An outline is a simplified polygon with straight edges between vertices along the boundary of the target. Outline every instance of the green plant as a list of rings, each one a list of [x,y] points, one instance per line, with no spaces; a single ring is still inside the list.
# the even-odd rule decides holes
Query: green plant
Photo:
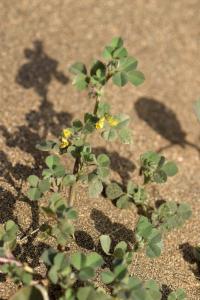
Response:
[[[12,221],[8,221],[0,232],[2,272],[8,274],[16,283],[20,282],[28,286],[23,288],[12,298],[13,300],[22,299],[49,299],[47,291],[51,285],[59,287],[59,300],[125,299],[144,300],[161,300],[161,292],[157,283],[152,280],[144,282],[129,274],[128,267],[132,260],[133,254],[145,245],[147,255],[152,258],[159,256],[163,247],[162,238],[162,233],[180,225],[189,218],[191,213],[190,209],[186,204],[166,203],[155,209],[149,214],[151,208],[148,201],[147,185],[153,183],[165,183],[170,176],[174,176],[178,170],[174,162],[166,162],[165,157],[152,151],[144,153],[140,158],[140,174],[143,178],[143,186],[129,181],[126,188],[109,180],[110,158],[104,153],[97,155],[88,141],[89,136],[93,134],[99,134],[104,140],[112,142],[118,139],[121,143],[128,144],[132,142],[131,131],[128,126],[130,118],[124,114],[112,115],[110,104],[102,100],[104,95],[104,88],[110,79],[116,86],[123,87],[129,82],[135,86],[140,85],[144,80],[144,74],[137,70],[138,61],[129,55],[121,38],[115,38],[104,48],[103,57],[107,62],[96,60],[88,70],[84,64],[80,62],[73,64],[69,70],[74,74],[73,84],[79,91],[87,89],[89,98],[94,101],[94,108],[92,112],[86,112],[82,120],[73,120],[71,127],[64,128],[58,140],[54,141],[44,141],[36,147],[42,151],[50,152],[45,161],[46,166],[43,170],[40,178],[34,174],[28,177],[29,188],[27,195],[31,201],[41,201],[44,196],[48,201],[46,205],[40,205],[41,212],[46,216],[46,221],[38,229],[40,239],[53,238],[58,249],[46,249],[41,257],[47,269],[47,274],[41,280],[34,280],[34,271],[29,266],[17,261],[12,252],[16,245],[16,233],[18,228]],[[111,260],[111,267],[107,270],[102,271],[101,267],[106,267],[105,258],[96,252],[86,254],[78,252],[69,255],[65,253],[65,247],[74,236],[75,231],[73,222],[77,217],[76,211],[73,207],[79,184],[88,185],[88,193],[91,198],[99,196],[104,189],[108,198],[116,201],[116,205],[120,208],[126,208],[133,204],[142,209],[143,211],[135,230],[135,245],[129,245],[123,241],[112,247],[113,242],[107,234],[100,237],[100,242],[104,255]],[[73,170],[66,169],[63,156],[73,161]],[[176,292],[167,299],[184,299],[180,292]],[[99,286],[96,276],[101,278],[102,282]],[[105,293],[104,284],[109,293]]]

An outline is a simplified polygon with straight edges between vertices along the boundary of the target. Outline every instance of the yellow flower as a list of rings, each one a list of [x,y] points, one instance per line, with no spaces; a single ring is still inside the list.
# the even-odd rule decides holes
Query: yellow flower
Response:
[[[61,139],[60,148],[62,149],[66,148],[69,144],[69,142],[66,138],[62,137]]]
[[[109,116],[108,115],[107,120],[111,127],[114,127],[118,125],[119,123],[119,121],[111,116]]]
[[[67,128],[63,129],[63,137],[65,138],[69,138],[72,134],[72,132],[70,128]]]
[[[104,126],[105,121],[105,117],[101,117],[97,123],[96,124],[96,129],[102,129]]]

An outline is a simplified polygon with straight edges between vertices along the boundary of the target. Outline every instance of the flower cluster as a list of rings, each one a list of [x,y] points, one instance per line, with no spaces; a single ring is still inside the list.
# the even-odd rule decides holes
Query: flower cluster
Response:
[[[66,128],[64,129],[63,129],[61,138],[60,139],[60,143],[59,147],[62,149],[67,148],[65,147],[69,146],[70,142],[69,139],[72,135],[72,130],[70,128]]]
[[[106,114],[106,115],[100,118],[96,124],[96,129],[100,129],[104,128],[104,125],[106,121],[107,121],[110,126],[113,127],[117,126],[119,123],[119,121],[114,117],[110,115]]]

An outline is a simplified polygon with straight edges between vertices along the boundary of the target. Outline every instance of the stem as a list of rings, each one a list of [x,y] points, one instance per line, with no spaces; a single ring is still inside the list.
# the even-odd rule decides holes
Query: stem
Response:
[[[100,99],[99,98],[98,96],[96,99],[96,100],[93,113],[95,116],[97,113],[97,111]]]
[[[74,200],[75,200],[76,188],[76,181],[71,187],[70,185],[69,195],[69,199],[68,204],[70,207],[73,206]],[[74,164],[73,173],[74,175],[78,173],[80,164],[80,157],[77,157]]]
[[[22,267],[23,266],[21,262],[18,261],[13,258],[0,257],[0,264],[6,264],[4,263],[14,264],[19,267]]]
[[[29,234],[24,237],[21,239],[20,238],[20,243],[26,240],[31,236],[38,232],[40,229],[41,228],[38,228],[36,229]]]
[[[77,180],[71,187],[70,185],[69,194],[69,199],[68,204],[71,208],[72,207],[75,199],[76,193],[76,188]],[[73,175],[77,174],[79,172],[80,168],[82,168],[80,157],[77,157],[75,161],[73,171]],[[97,94],[96,99],[95,105],[94,107],[93,114],[96,115],[97,113],[98,107],[100,100],[100,98]],[[87,134],[86,136],[85,134],[84,139],[84,143],[86,140]]]

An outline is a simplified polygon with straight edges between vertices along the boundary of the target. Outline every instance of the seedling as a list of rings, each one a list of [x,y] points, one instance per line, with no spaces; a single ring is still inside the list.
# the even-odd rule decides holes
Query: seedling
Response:
[[[106,45],[102,54],[104,61],[95,60],[89,69],[81,62],[77,62],[71,66],[70,70],[74,75],[73,84],[78,91],[87,90],[89,99],[94,103],[93,111],[85,113],[81,120],[77,119],[72,122],[71,126],[63,129],[58,139],[54,141],[43,141],[36,146],[38,150],[49,152],[45,160],[45,166],[40,177],[31,174],[28,179],[29,187],[27,194],[30,200],[39,202],[41,211],[46,217],[46,221],[38,229],[38,238],[43,239],[53,238],[57,245],[56,249],[46,249],[42,256],[47,272],[41,280],[33,280],[34,271],[29,266],[18,261],[13,254],[13,250],[20,239],[16,239],[18,228],[14,221],[8,221],[0,230],[0,261],[3,265],[0,270],[7,274],[17,283],[28,285],[19,291],[10,299],[41,300],[49,300],[48,291],[51,285],[59,287],[60,296],[58,300],[101,300],[118,299],[147,300],[151,299],[160,300],[162,296],[159,285],[155,281],[151,280],[144,282],[133,276],[129,275],[128,267],[136,251],[145,246],[147,255],[151,258],[159,256],[163,247],[162,236],[163,232],[179,226],[190,217],[191,212],[187,204],[166,203],[153,211],[149,217],[148,212],[149,206],[146,187],[148,184],[163,183],[176,174],[178,170],[174,162],[167,162],[164,156],[151,151],[140,155],[140,174],[143,178],[143,185],[129,181],[126,188],[110,180],[110,159],[106,153],[96,154],[88,140],[91,135],[98,135],[107,142],[119,141],[124,144],[132,144],[132,133],[129,127],[130,118],[125,114],[113,114],[109,103],[104,100],[105,87],[109,81],[118,87],[123,87],[129,83],[135,86],[142,84],[144,80],[144,75],[138,68],[138,63],[136,59],[129,55],[121,38],[113,38],[110,44]],[[140,217],[135,230],[135,245],[129,245],[121,240],[113,249],[111,238],[107,235],[100,236],[100,242],[104,255],[111,258],[112,264],[109,270],[102,270],[105,266],[104,258],[98,252],[84,253],[79,252],[66,254],[65,248],[73,237],[75,231],[73,221],[78,217],[74,205],[79,184],[83,185],[88,187],[88,194],[90,198],[97,198],[104,189],[108,198],[115,201],[118,208],[127,208],[133,205],[143,208],[144,215]],[[178,290],[169,295],[168,300],[176,299],[180,300],[185,298],[184,291]],[[63,155],[74,163],[72,170],[67,169],[64,162]],[[46,205],[42,204],[42,197],[49,201]],[[110,293],[106,293],[102,286],[106,285]],[[99,284],[100,277],[102,281],[100,289]]]

